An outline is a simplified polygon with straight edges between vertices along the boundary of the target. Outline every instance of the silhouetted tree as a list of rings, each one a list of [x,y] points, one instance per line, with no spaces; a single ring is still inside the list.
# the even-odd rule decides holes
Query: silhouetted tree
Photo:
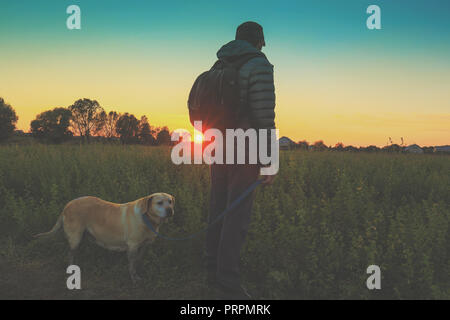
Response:
[[[139,140],[138,136],[139,132],[139,120],[133,115],[128,113],[124,113],[126,114],[121,115],[117,121],[116,126],[116,132],[119,136],[121,141],[123,144],[128,143],[137,143]]]
[[[334,147],[333,149],[337,151],[343,151],[344,149],[344,144],[342,142],[338,142]]]
[[[106,112],[103,109],[97,116],[94,122],[94,124],[91,131],[91,135],[94,136],[104,136],[104,133],[103,133],[107,118]]]
[[[352,152],[358,152],[359,150],[359,149],[355,147],[350,145],[351,146],[348,146],[344,147],[343,151]]]
[[[171,136],[167,127],[164,127],[158,132],[156,140],[158,146],[159,145],[170,145],[171,143]]]
[[[370,145],[370,146],[363,148],[359,148],[362,150],[360,151],[371,152],[376,152],[380,150],[379,148],[374,145]]]
[[[303,150],[308,150],[309,146],[309,143],[305,140],[301,141],[300,140],[297,144],[297,148]]]
[[[33,136],[40,139],[44,139],[54,143],[58,143],[68,139],[74,134],[69,130],[70,122],[72,114],[70,110],[65,108],[54,108],[53,110],[49,110],[37,115],[36,119],[32,121],[30,125]]]
[[[328,147],[326,146],[322,140],[320,140],[315,142],[314,141],[313,147],[315,151],[322,151],[327,150]]]
[[[120,116],[120,114],[114,111],[110,111],[109,113],[102,111],[99,115],[99,119],[95,128],[94,129],[95,133],[108,139],[110,139],[118,136],[116,132],[116,123]]]
[[[154,129],[151,127],[146,116],[142,116],[140,121],[139,122],[139,139],[140,143],[147,145],[154,145],[156,144],[156,140],[153,134],[155,133]]]
[[[72,125],[78,132],[80,136],[85,137],[88,142],[90,137],[92,133],[99,132],[101,128],[104,119],[102,116],[103,109],[96,100],[92,100],[85,98],[76,101],[73,105],[69,106],[69,109],[72,113]]]
[[[14,110],[10,105],[5,102],[3,98],[0,97],[0,141],[6,140],[9,137],[13,134],[18,118]]]
[[[116,128],[117,121],[120,117],[120,114],[114,111],[110,111],[105,117],[105,122],[103,131],[106,138],[110,138],[117,137]]]

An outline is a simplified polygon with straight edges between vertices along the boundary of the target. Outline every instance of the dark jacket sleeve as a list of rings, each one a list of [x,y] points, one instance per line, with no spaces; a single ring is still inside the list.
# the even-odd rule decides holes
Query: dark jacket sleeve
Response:
[[[275,121],[274,123],[275,114],[274,110],[275,106],[275,92],[273,71],[273,67],[266,58],[257,58],[253,60],[253,65],[250,72],[248,82],[248,95],[249,119],[252,125],[257,128],[267,128],[265,129],[275,128]]]

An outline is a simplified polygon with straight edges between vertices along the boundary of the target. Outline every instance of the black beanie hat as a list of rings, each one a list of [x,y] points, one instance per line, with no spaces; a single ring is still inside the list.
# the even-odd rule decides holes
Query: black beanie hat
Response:
[[[236,31],[236,35],[235,39],[238,40],[245,40],[249,42],[254,46],[255,46],[259,43],[258,42],[262,41],[263,46],[265,46],[265,42],[264,37],[263,30],[262,26],[255,22],[249,21],[243,23],[239,25]]]

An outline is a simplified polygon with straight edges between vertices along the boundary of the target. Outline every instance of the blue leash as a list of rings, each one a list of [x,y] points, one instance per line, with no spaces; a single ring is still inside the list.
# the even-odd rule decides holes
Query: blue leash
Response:
[[[236,199],[212,222],[205,228],[192,234],[188,236],[178,238],[165,236],[156,231],[153,226],[150,220],[146,214],[142,215],[143,220],[149,229],[159,237],[168,240],[184,240],[191,239],[209,229],[212,225],[216,223],[228,213],[233,210],[236,206],[252,192],[256,187],[262,183],[262,180],[257,180],[248,188]]]

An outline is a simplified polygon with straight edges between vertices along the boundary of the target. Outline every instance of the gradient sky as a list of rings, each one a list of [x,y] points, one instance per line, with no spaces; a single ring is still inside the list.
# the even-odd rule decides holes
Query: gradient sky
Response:
[[[234,38],[236,26],[249,19],[263,24],[267,46],[263,50],[274,65],[277,102],[276,111],[276,124],[281,133],[296,141],[305,139],[310,142],[321,139],[330,146],[338,142],[356,145],[385,145],[389,136],[398,144],[403,136],[407,144],[434,145],[450,144],[450,1],[379,0],[237,1],[195,0],[191,1],[95,0],[12,1],[0,0],[0,96],[14,107],[19,117],[18,128],[28,131],[30,122],[38,113],[51,108],[71,105],[78,97],[96,99],[108,111],[130,112],[139,117],[145,114],[152,125],[168,125],[170,129],[183,128],[191,129],[187,115],[187,97],[195,77],[213,64],[219,47]],[[366,25],[366,9],[371,3],[381,6],[382,30],[367,30]],[[66,25],[66,7],[72,4],[81,6],[82,30],[67,30]]]

